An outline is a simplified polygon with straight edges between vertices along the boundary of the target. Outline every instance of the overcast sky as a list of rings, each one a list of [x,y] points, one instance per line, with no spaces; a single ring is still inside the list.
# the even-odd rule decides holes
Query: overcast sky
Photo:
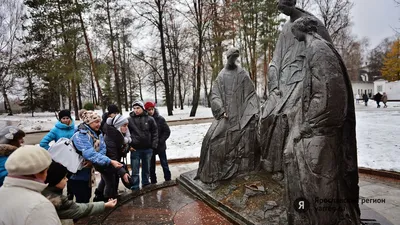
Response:
[[[396,33],[391,27],[400,29],[400,7],[392,0],[352,0],[354,4],[351,14],[352,19],[353,23],[353,32],[358,38],[367,37],[370,42],[370,48],[373,48],[379,44],[384,38],[396,35]]]

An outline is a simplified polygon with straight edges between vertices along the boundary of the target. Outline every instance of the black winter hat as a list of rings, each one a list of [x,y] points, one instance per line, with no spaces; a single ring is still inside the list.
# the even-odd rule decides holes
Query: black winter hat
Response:
[[[52,187],[56,186],[67,174],[68,172],[67,168],[60,164],[54,161],[53,161],[50,166],[47,172],[47,177],[45,183],[47,183]]]
[[[120,111],[117,105],[112,104],[110,105],[109,105],[107,109],[108,113],[109,114],[116,113],[120,113]]]
[[[61,120],[62,118],[66,116],[70,118],[72,121],[71,112],[69,110],[65,109],[63,110],[61,110],[58,114],[58,119]]]

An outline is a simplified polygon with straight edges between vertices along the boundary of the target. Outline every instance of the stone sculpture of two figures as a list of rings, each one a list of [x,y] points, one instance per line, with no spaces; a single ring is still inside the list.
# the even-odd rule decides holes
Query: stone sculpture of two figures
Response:
[[[317,18],[309,13],[295,7],[296,0],[279,0],[278,9],[290,18],[279,36],[268,73],[268,98],[260,111],[260,104],[253,85],[246,71],[235,64],[239,51],[234,49],[229,50],[227,54],[228,63],[218,76],[213,87],[211,98],[211,107],[215,119],[205,137],[202,146],[199,167],[196,178],[205,183],[213,183],[240,175],[262,168],[265,173],[283,174],[287,220],[289,224],[360,224],[358,174],[355,129],[355,116],[352,90],[346,68],[340,56],[333,46],[327,30]],[[306,212],[296,211],[296,199],[307,199],[309,206]]]

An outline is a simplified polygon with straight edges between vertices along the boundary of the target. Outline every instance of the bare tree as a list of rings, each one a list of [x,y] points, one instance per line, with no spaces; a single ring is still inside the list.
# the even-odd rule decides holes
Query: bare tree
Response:
[[[170,0],[153,0],[151,1],[145,0],[138,2],[133,8],[138,14],[156,28],[158,32],[160,40],[160,45],[162,61],[163,75],[162,83],[164,84],[165,96],[168,114],[169,116],[173,114],[173,93],[171,90],[169,78],[167,57],[166,50],[166,42],[164,37],[165,31],[164,23],[165,19],[165,13],[168,9],[168,6],[173,2]]]
[[[346,35],[346,29],[351,26],[350,15],[350,11],[354,4],[349,0],[314,0],[317,7],[318,13],[322,20],[329,33],[334,44],[336,44],[336,42],[341,36]]]
[[[312,4],[312,0],[298,0],[296,6],[301,9],[306,10],[308,10]]]
[[[190,113],[190,117],[195,117],[196,113],[200,99],[201,83],[202,71],[202,67],[204,51],[205,38],[206,32],[209,27],[211,19],[210,9],[211,9],[210,5],[206,2],[201,0],[193,0],[190,2],[187,0],[185,4],[189,10],[189,14],[187,18],[189,22],[193,27],[195,31],[197,38],[195,45],[196,46],[195,50],[197,54],[196,57],[194,72],[195,79],[195,83],[193,97],[193,101],[192,108]]]
[[[18,48],[19,48],[19,39],[22,35],[22,26],[24,22],[24,7],[22,1],[18,0],[2,0],[2,3],[0,5],[0,90],[2,93],[5,108],[9,115],[13,115],[10,102],[7,93],[14,84],[14,77],[16,77],[12,75],[12,70],[18,58],[21,53]]]

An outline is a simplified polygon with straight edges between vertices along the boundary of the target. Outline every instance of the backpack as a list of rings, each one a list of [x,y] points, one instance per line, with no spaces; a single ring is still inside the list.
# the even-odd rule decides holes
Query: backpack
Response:
[[[78,131],[70,138],[72,139],[65,138],[61,138],[48,149],[48,151],[54,161],[61,164],[68,169],[71,173],[75,173],[83,168],[84,159],[81,152],[77,150],[76,149],[73,143],[73,137],[80,131]]]

